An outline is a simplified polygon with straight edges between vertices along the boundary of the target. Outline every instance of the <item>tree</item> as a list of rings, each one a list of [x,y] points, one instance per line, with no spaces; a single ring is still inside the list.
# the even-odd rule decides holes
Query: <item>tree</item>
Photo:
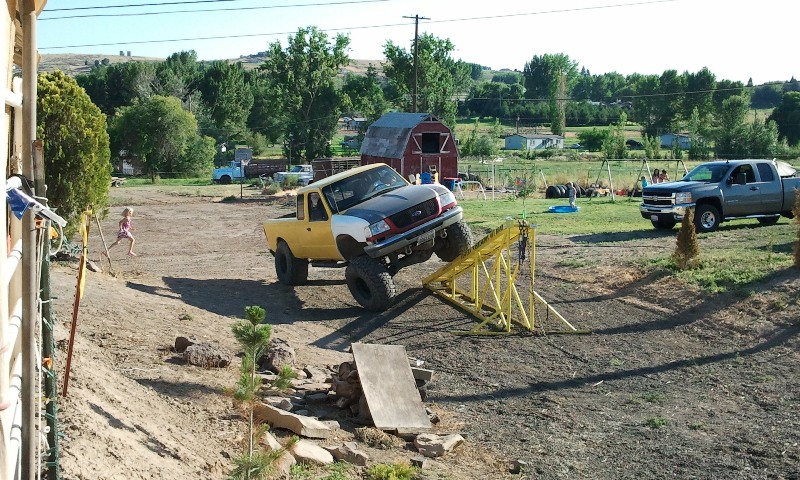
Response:
[[[351,112],[355,116],[356,112],[368,120],[360,127],[360,134],[365,133],[368,126],[383,115],[389,108],[389,102],[385,99],[383,90],[377,75],[377,71],[374,66],[370,64],[367,69],[366,75],[358,75],[348,74],[342,87],[343,103]]]
[[[107,204],[107,198],[111,177],[109,138],[106,128],[106,117],[74,79],[59,71],[38,76],[37,115],[37,136],[42,139],[45,169],[46,193],[50,206],[55,207],[60,215],[68,221],[67,235],[76,232],[81,213],[90,207],[101,211]]]
[[[469,65],[461,60],[455,60],[450,56],[455,47],[449,39],[441,39],[429,34],[423,34],[418,37],[417,74],[417,111],[432,113],[442,119],[445,124],[455,125],[457,106],[456,97],[467,92],[471,82]],[[395,93],[394,97],[403,110],[412,111],[412,98],[415,79],[413,42],[408,52],[389,40],[384,46],[384,53],[386,60],[384,64],[384,73],[388,79],[390,90]]]
[[[144,99],[152,95],[152,85],[155,78],[155,64],[148,62],[139,62],[135,61],[111,65],[102,65],[96,66],[86,75],[79,75],[75,78],[79,85],[85,88],[94,103],[105,113],[111,116],[118,107],[130,105],[137,99]]]
[[[701,116],[696,106],[688,123],[688,128],[690,140],[690,145],[688,154],[690,159],[708,160],[710,155],[710,148],[708,139],[710,138],[710,114],[704,117]]]
[[[566,95],[578,78],[577,63],[573,61],[565,54],[546,54],[542,56],[534,56],[530,62],[526,62],[523,72],[525,90],[525,97],[530,99],[545,98],[549,100],[549,117],[552,133],[558,135],[562,134],[565,124]]]
[[[199,65],[197,59],[197,53],[193,50],[172,53],[164,62],[157,64],[155,72],[155,78],[153,84],[153,93],[162,96],[174,96],[181,99],[184,105],[189,111],[193,111],[195,98],[201,76]]]
[[[686,93],[683,97],[682,108],[682,118],[688,121],[692,116],[696,108],[699,118],[706,118],[714,113],[713,93],[716,87],[716,77],[705,67],[697,73],[684,73],[686,80]]]
[[[246,124],[253,102],[253,93],[245,81],[244,69],[241,63],[230,64],[224,61],[215,61],[202,71],[202,76],[199,82],[199,90],[201,94],[201,98],[217,130],[215,136],[218,141],[225,141],[242,136],[247,129]]]
[[[609,159],[623,159],[626,155],[626,147],[624,133],[624,127],[627,122],[627,115],[623,112],[620,117],[619,122],[615,124],[611,124],[602,142],[602,149],[606,158]]]
[[[746,116],[749,109],[749,101],[744,95],[727,98],[723,103],[721,112],[718,118],[718,125],[715,152],[718,157],[723,158],[742,158],[746,150],[745,139],[745,126]]]
[[[588,130],[584,130],[578,133],[578,138],[581,144],[589,151],[600,151],[603,147],[607,134],[607,130],[602,130],[595,128]]]
[[[797,145],[800,140],[800,92],[788,92],[783,94],[781,102],[779,106],[773,110],[767,120],[775,121],[779,134],[779,139],[785,139],[789,145]]]
[[[206,151],[201,144],[195,143],[198,132],[197,122],[194,115],[182,108],[180,100],[175,97],[153,96],[146,100],[136,101],[132,106],[120,108],[112,121],[110,131],[113,150],[116,155],[125,154],[139,159],[145,172],[155,181],[159,178],[160,172],[179,172],[181,168],[187,168],[191,171],[195,169],[186,163],[202,165],[208,162],[208,158],[188,158],[185,153],[191,145],[194,152],[199,153]]]
[[[330,148],[329,143],[336,131],[342,103],[342,99],[335,85],[339,69],[350,62],[346,52],[349,46],[349,37],[339,34],[330,45],[327,35],[315,27],[306,27],[289,37],[287,46],[284,50],[278,41],[270,45],[266,61],[258,68],[268,78],[276,99],[275,103],[281,116],[286,119],[284,128],[285,152],[290,158],[304,158],[308,160],[328,155]]]

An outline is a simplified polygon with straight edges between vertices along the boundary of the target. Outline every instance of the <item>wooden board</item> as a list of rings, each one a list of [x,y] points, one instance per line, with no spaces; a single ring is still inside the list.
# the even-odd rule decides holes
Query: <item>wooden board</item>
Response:
[[[413,376],[405,349],[402,345],[385,345],[353,343],[352,350],[361,385],[375,426],[383,430],[395,430],[399,433],[410,433],[428,431],[432,427],[428,418]]]

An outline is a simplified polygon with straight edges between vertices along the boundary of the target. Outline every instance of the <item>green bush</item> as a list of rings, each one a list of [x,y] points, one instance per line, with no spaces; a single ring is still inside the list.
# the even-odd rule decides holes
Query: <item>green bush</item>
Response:
[[[382,464],[377,464],[367,470],[365,479],[370,480],[413,480],[417,478],[418,472],[417,468],[408,465],[392,464],[394,465]]]

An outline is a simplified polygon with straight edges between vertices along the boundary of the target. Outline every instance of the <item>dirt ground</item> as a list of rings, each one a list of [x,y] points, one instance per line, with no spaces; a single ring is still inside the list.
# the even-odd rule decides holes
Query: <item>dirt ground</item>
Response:
[[[311,267],[308,285],[292,288],[277,283],[272,258],[267,252],[260,221],[289,212],[290,198],[222,202],[223,195],[238,195],[240,186],[229,186],[230,192],[201,197],[201,189],[187,189],[182,193],[149,187],[113,188],[111,213],[101,224],[106,243],[112,241],[123,206],[133,206],[137,257],[128,257],[121,245],[112,249],[112,271],[89,274],[80,307],[67,397],[59,398],[61,464],[64,479],[223,479],[230,470],[232,457],[240,453],[244,427],[224,392],[237,381],[238,358],[225,370],[187,366],[171,348],[181,334],[237,352],[230,327],[249,305],[264,306],[275,337],[287,340],[297,351],[298,365],[331,366],[352,358],[345,351],[352,342],[404,345],[409,355],[435,371],[425,403],[442,418],[436,432],[461,434],[467,441],[454,452],[431,462],[422,473],[428,479],[523,478],[552,479],[800,479],[800,387],[799,383],[800,283],[796,270],[778,273],[746,295],[727,293],[713,296],[679,286],[663,272],[643,276],[628,260],[673,248],[675,234],[650,233],[565,237],[537,233],[536,290],[574,325],[592,333],[565,335],[520,333],[508,336],[462,336],[453,333],[474,327],[475,319],[423,290],[419,280],[443,264],[437,260],[405,269],[395,278],[402,291],[396,307],[377,315],[360,309],[347,290],[343,270]],[[63,375],[77,272],[76,262],[54,262],[52,269],[59,357],[55,359]],[[405,463],[418,454],[403,446],[381,451],[361,445],[374,463]],[[90,234],[90,258],[100,264],[102,243],[96,223]],[[318,443],[335,444],[354,438],[352,424],[341,415],[342,431],[336,438]],[[528,463],[521,476],[508,474],[508,464],[516,459]],[[719,242],[737,233],[719,231]],[[543,327],[560,327],[549,317]]]

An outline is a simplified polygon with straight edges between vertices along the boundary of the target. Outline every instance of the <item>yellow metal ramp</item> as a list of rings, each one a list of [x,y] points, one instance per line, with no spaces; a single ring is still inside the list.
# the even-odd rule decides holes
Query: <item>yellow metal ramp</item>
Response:
[[[430,275],[423,280],[423,286],[435,294],[478,318],[481,322],[471,330],[457,333],[483,335],[510,334],[514,323],[529,331],[545,331],[536,325],[537,304],[545,309],[542,313],[548,318],[552,315],[566,328],[546,333],[586,333],[575,328],[534,290],[535,250],[535,227],[523,221],[509,221],[493,231],[467,252]]]

